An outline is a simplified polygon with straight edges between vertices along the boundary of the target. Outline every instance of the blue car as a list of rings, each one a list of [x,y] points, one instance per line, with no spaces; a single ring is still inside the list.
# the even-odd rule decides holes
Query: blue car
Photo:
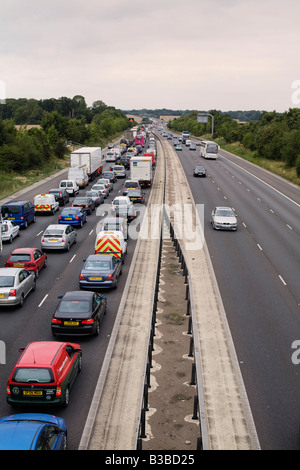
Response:
[[[77,226],[82,227],[83,225],[87,220],[87,215],[86,211],[79,207],[65,207],[61,212],[58,218],[58,223],[61,224],[65,224],[73,226]]]
[[[0,421],[0,450],[66,450],[67,444],[67,429],[64,419],[48,414],[40,413],[22,413],[3,417]]]
[[[100,255],[99,253],[94,255],[89,255],[87,259],[86,259],[79,278],[79,285],[81,289],[88,288],[86,289],[109,288],[117,288],[118,278],[122,273],[122,263],[121,259],[109,254]]]

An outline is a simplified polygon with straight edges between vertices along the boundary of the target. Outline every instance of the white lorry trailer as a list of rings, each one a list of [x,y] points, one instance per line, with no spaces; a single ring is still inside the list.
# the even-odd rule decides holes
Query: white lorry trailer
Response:
[[[102,173],[103,167],[103,160],[102,151],[101,147],[82,147],[70,153],[70,167],[79,167],[85,165],[89,180],[91,181]]]
[[[140,185],[146,187],[150,187],[152,183],[152,156],[147,157],[143,156],[139,157],[133,156],[130,160],[130,169],[131,175],[130,179],[133,181],[138,181]]]

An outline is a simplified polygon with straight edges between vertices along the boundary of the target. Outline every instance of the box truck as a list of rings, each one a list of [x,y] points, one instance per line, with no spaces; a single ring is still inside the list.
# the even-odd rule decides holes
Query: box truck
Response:
[[[102,173],[103,167],[103,160],[102,151],[101,147],[82,147],[70,153],[70,167],[79,167],[85,164],[87,174],[90,181],[97,177]]]
[[[134,156],[136,157],[131,157],[130,163],[131,181],[138,181],[141,186],[147,187],[151,186],[152,182],[152,156],[146,157],[138,157]]]
[[[79,166],[73,166],[69,167],[68,174],[68,180],[75,180],[80,189],[84,188],[88,185],[89,181],[89,177],[88,177],[86,165],[81,165]]]

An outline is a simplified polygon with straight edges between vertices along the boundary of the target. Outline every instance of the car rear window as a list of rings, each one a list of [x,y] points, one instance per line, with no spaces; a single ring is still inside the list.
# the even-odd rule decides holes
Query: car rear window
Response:
[[[16,253],[11,255],[9,259],[10,262],[29,262],[31,259],[31,255],[26,253]]]
[[[13,378],[13,382],[22,383],[53,383],[54,379],[51,369],[47,368],[17,368],[14,374]]]
[[[1,210],[2,214],[3,215],[7,214],[5,213],[16,214],[21,213],[21,207],[16,205],[17,206],[11,205],[9,206],[3,206]]]
[[[44,234],[44,236],[63,236],[64,232],[63,230],[55,229],[51,230],[46,230]]]
[[[0,288],[9,287],[13,287],[14,285],[14,276],[0,276]]]
[[[68,300],[62,300],[58,308],[58,312],[69,313],[88,313],[90,309],[89,303],[88,301]]]
[[[61,215],[65,216],[72,215],[77,215],[77,213],[78,213],[76,209],[70,209],[72,208],[68,209],[64,211],[62,211]]]
[[[84,268],[86,270],[102,270],[106,271],[111,269],[111,266],[109,261],[100,261],[95,260],[91,261],[87,261]]]

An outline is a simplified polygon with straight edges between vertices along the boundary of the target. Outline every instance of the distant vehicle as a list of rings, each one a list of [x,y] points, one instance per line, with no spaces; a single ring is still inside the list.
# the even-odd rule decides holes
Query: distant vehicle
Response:
[[[122,165],[116,165],[112,168],[115,173],[118,179],[119,178],[125,178],[126,176],[126,170],[124,166]]]
[[[93,199],[89,197],[76,197],[73,202],[71,207],[77,207],[81,208],[85,211],[86,211],[88,215],[92,215],[91,214],[95,209],[96,205]]]
[[[182,151],[182,147],[179,143],[177,146],[176,144],[175,150],[180,151]]]
[[[145,187],[150,187],[152,183],[152,178],[153,174],[152,169],[152,157],[147,157],[132,157],[130,163],[130,178],[131,180],[139,182],[140,186]]]
[[[23,268],[29,271],[34,273],[37,278],[40,272],[43,267],[46,267],[47,261],[47,255],[38,249],[29,247],[27,248],[17,248],[12,251],[6,260],[5,267]]]
[[[138,181],[128,180],[126,180],[124,184],[123,191],[123,196],[126,196],[128,192],[129,189],[141,189],[140,185]]]
[[[101,147],[82,147],[70,153],[70,167],[75,167],[79,168],[84,164],[86,168],[86,172],[88,176],[88,180],[91,181],[102,173],[103,167],[103,162],[104,160],[102,156],[102,152]]]
[[[13,221],[8,220],[4,220],[2,223],[1,232],[1,238],[2,242],[8,241],[8,242],[12,243],[13,239],[18,236],[20,235],[20,226]]]
[[[125,239],[123,231],[105,231],[98,232],[95,243],[95,254],[108,255],[113,255],[122,260],[122,263],[124,263],[127,250],[127,243]]]
[[[104,184],[108,186],[110,192],[111,191],[113,190],[113,185],[112,181],[108,178],[101,178],[97,180],[97,184]]]
[[[137,145],[141,145],[143,147],[145,143],[145,139],[144,135],[140,134],[137,134],[134,139],[134,144]]]
[[[0,450],[24,450],[66,450],[67,446],[67,427],[64,419],[49,414],[41,413],[21,413],[4,417],[0,419]]]
[[[109,188],[104,184],[94,184],[91,189],[91,190],[95,191],[94,190],[101,192],[105,200],[109,195]]]
[[[117,178],[114,172],[112,171],[106,171],[102,173],[103,178],[109,179],[112,183],[113,183],[117,181]]]
[[[95,190],[88,190],[90,191],[86,191],[85,196],[91,198],[95,202],[95,206],[97,207],[101,204],[104,203],[104,198],[103,194],[99,191]]]
[[[71,196],[74,196],[78,195],[79,191],[79,187],[76,182],[75,180],[62,180],[59,185],[59,188],[65,189]]]
[[[196,166],[194,170],[193,171],[193,176],[198,177],[206,177],[206,171],[205,167],[201,166]]]
[[[87,167],[84,163],[84,165],[77,166],[73,166],[69,167],[68,174],[68,179],[73,180],[75,180],[79,188],[84,188],[88,185],[89,181],[89,177],[87,171]]]
[[[59,204],[60,206],[64,206],[69,200],[70,196],[66,189],[60,188],[54,188],[49,190],[49,194],[53,194],[55,198],[55,199]]]
[[[50,341],[39,341],[29,343],[26,347],[20,349],[21,354],[7,381],[6,396],[7,401],[10,405],[43,406],[59,405],[68,406],[70,397],[70,391],[78,374],[81,370],[82,362],[82,351],[79,344],[66,342]]]
[[[16,306],[23,307],[25,299],[30,292],[35,290],[36,286],[36,278],[33,272],[31,272],[23,268],[11,268],[5,267],[0,269],[0,306]]]
[[[86,211],[81,208],[77,207],[67,207],[69,208],[64,208],[58,218],[58,224],[65,224],[67,225],[83,227],[83,224],[87,222],[87,215]]]
[[[186,143],[186,139],[187,141],[190,137],[189,131],[182,131],[182,137],[181,135],[182,143],[184,144]]]
[[[196,151],[196,145],[192,143],[189,145],[189,150]]]
[[[58,202],[53,194],[40,194],[34,197],[34,201],[35,213],[42,214],[49,214],[53,215],[55,212],[59,210],[59,202]]]
[[[50,250],[62,250],[69,251],[71,245],[77,243],[77,232],[75,228],[70,225],[64,225],[58,224],[56,225],[49,225],[42,235],[41,242],[41,247],[43,251]]]
[[[186,139],[185,144],[185,145],[189,147],[192,143],[193,142],[189,139]]]
[[[129,189],[127,195],[132,203],[137,203],[144,204],[145,201],[144,194],[140,189]]]
[[[200,143],[200,156],[207,159],[217,159],[219,151],[219,145],[216,143],[211,141],[203,140]]]
[[[113,150],[109,150],[106,154],[106,161],[115,162],[118,157],[118,156]]]
[[[123,233],[124,239],[125,240],[127,240],[128,236],[127,232],[128,230],[127,225],[127,221],[121,217],[105,217],[102,221],[100,227],[100,231],[119,231]]]
[[[59,303],[52,317],[51,328],[53,335],[71,335],[75,336],[94,335],[98,335],[100,331],[100,326],[106,313],[107,305],[107,299],[100,294],[92,291],[79,291],[70,291],[61,296]]]
[[[211,214],[211,223],[213,228],[217,230],[237,230],[237,218],[232,208],[228,207],[223,207],[219,206],[214,208]]]
[[[96,254],[92,255],[89,255],[85,262],[80,274],[79,281],[80,288],[94,289],[109,288],[117,288],[118,278],[122,273],[122,260],[113,255],[103,254]]]

